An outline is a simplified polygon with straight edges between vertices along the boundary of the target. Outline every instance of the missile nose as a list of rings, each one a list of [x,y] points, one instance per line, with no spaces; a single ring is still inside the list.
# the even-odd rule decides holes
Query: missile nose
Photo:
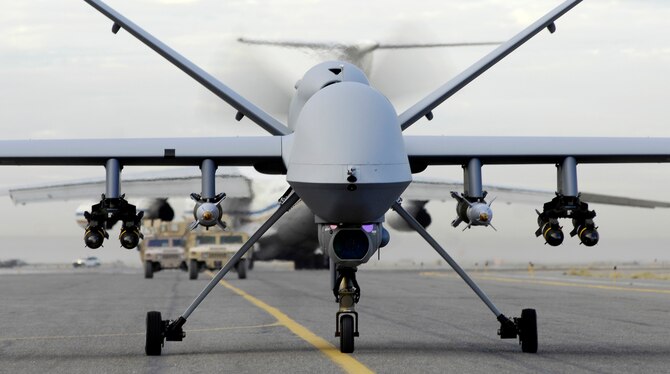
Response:
[[[489,218],[489,215],[485,212],[481,212],[479,216],[479,220],[482,222],[488,222]]]
[[[213,213],[210,211],[205,211],[202,216],[203,219],[206,220],[212,220],[213,216]]]
[[[553,229],[553,228],[545,232],[544,237],[547,243],[548,244],[552,246],[557,246],[563,243],[564,237],[563,232],[559,229]]]
[[[130,232],[126,232],[122,234],[120,238],[120,242],[123,247],[127,249],[131,249],[136,247],[139,243],[139,237],[134,233]]]
[[[597,244],[599,240],[599,235],[596,229],[585,229],[580,233],[579,237],[583,245],[590,247],[593,246]]]
[[[104,239],[103,236],[98,233],[94,231],[89,231],[85,236],[85,245],[89,248],[94,249],[99,248],[102,244]]]

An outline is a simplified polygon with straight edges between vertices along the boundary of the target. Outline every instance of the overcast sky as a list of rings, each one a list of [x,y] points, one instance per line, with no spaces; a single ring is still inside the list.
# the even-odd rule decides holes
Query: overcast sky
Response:
[[[23,0],[0,3],[0,126],[4,139],[211,136],[265,134],[250,121],[233,122],[235,111],[125,32],[111,34],[111,21],[80,0]],[[662,0],[588,0],[558,20],[556,34],[541,33],[434,111],[435,120],[412,125],[407,134],[464,135],[629,136],[670,137],[668,94],[670,83],[670,4]],[[506,40],[561,2],[552,0],[384,1],[263,1],[111,0],[107,3],[252,100],[275,111],[265,98],[286,94],[302,73],[321,58],[298,51],[238,45],[235,40],[241,36],[314,41],[444,42]],[[498,231],[474,230],[464,233],[448,227],[454,205],[433,203],[436,216],[444,217],[431,228],[466,258],[493,256],[521,260],[535,256],[535,260],[670,258],[654,248],[666,248],[668,212],[596,206],[603,244],[590,250],[569,239],[557,250],[551,250],[532,235],[536,228],[533,206],[494,206]],[[490,47],[462,49],[382,52],[374,54],[373,77],[401,111],[487,53]],[[669,200],[670,165],[580,165],[579,186],[585,191]],[[61,236],[79,244],[82,232],[74,223],[73,212],[78,203],[54,203],[15,208],[5,196],[0,202],[0,242],[15,243],[15,235],[34,238]],[[0,171],[0,187],[101,176],[104,168],[3,167]],[[485,183],[547,189],[555,189],[555,168],[548,166],[484,167]],[[429,169],[430,175],[461,179],[460,167]],[[119,253],[115,243],[104,252]]]

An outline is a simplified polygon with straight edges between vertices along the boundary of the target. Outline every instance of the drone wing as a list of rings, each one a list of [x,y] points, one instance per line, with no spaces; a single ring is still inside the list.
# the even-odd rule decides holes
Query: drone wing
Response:
[[[478,159],[484,164],[551,164],[560,163],[567,157],[574,157],[578,163],[659,163],[670,162],[670,138],[625,138],[603,137],[515,137],[471,136],[404,136],[405,146],[413,169],[418,170],[428,165],[464,165],[474,158]]]
[[[89,4],[109,18],[114,22],[112,30],[115,34],[121,27],[197,81],[213,93],[225,101],[238,111],[238,120],[245,116],[273,135],[286,135],[291,132],[286,126],[243,97],[202,69],[137,25],[101,1],[97,0],[84,0]]]
[[[211,159],[221,166],[252,166],[259,167],[270,164],[282,165],[282,137],[264,137],[219,137],[197,138],[94,139],[58,140],[22,140],[0,141],[0,165],[104,165],[107,160],[116,159],[123,165],[189,166],[200,165],[203,159]]]
[[[567,0],[540,19],[500,46],[458,75],[417,103],[399,115],[399,122],[403,131],[425,115],[429,120],[433,118],[431,111],[443,102],[468,84],[484,72],[508,55],[545,28],[553,33],[556,28],[554,22],[564,14],[582,1],[580,0]]]

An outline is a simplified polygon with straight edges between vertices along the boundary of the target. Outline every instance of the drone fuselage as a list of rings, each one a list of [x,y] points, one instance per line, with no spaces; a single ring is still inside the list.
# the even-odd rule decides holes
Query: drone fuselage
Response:
[[[294,121],[292,125],[295,134],[290,135],[287,163],[287,180],[321,223],[363,224],[382,221],[384,215],[410,183],[412,179],[409,163],[395,109],[386,97],[368,84],[362,71],[354,66],[343,62],[331,62],[320,64],[309,70],[297,86],[297,92],[291,108]],[[305,100],[300,106],[295,103]]]

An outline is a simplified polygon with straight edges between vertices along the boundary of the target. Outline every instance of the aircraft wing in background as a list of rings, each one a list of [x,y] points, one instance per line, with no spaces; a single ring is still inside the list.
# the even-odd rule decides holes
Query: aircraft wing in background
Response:
[[[445,201],[451,199],[450,191],[463,191],[464,184],[460,182],[415,176],[413,181],[403,194],[403,199],[410,201],[425,201],[436,200]],[[511,186],[491,185],[484,184],[483,188],[490,196],[495,197],[497,202],[534,204],[544,203],[546,199],[555,196],[555,191],[536,189],[530,189]],[[645,208],[670,208],[670,202],[643,199],[587,192],[580,192],[580,196],[583,201],[590,203]]]
[[[199,191],[201,187],[201,174],[196,168],[179,168],[156,172],[135,173],[122,175],[123,188],[121,192],[137,198],[153,198],[158,199],[175,197],[184,198],[194,191]],[[23,204],[53,201],[94,200],[99,199],[101,191],[105,189],[105,177],[94,178],[11,188],[6,191],[12,200],[14,204]],[[249,178],[241,174],[237,168],[226,167],[218,169],[215,175],[218,184],[224,187],[228,199],[250,199],[253,195]]]

